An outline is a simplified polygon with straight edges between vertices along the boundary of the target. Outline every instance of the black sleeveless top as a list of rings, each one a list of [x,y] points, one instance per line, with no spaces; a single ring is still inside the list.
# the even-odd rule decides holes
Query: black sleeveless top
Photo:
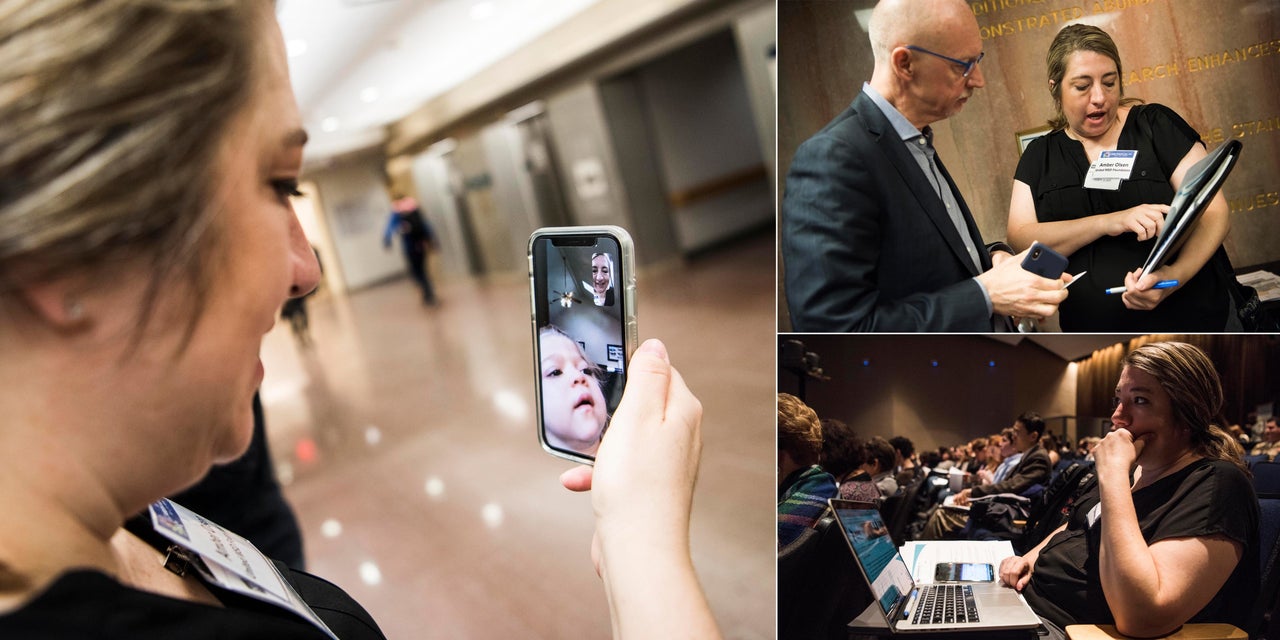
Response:
[[[1014,178],[1030,186],[1039,222],[1070,220],[1123,210],[1141,204],[1169,204],[1175,192],[1168,178],[1192,146],[1200,141],[1197,133],[1175,112],[1159,104],[1132,106],[1117,142],[1117,149],[1138,151],[1132,175],[1115,191],[1082,188],[1090,164],[1081,143],[1068,137],[1064,131],[1056,131],[1033,140],[1020,159]],[[1221,246],[1199,272],[1150,311],[1128,310],[1118,295],[1104,295],[1104,288],[1123,286],[1125,274],[1142,266],[1155,243],[1155,238],[1138,243],[1135,234],[1126,232],[1118,236],[1103,236],[1069,256],[1068,272],[1074,274],[1088,270],[1087,280],[1071,288],[1069,297],[1058,307],[1063,331],[1096,332],[1158,332],[1187,333],[1224,331],[1231,310],[1227,284],[1213,262],[1228,260]]]

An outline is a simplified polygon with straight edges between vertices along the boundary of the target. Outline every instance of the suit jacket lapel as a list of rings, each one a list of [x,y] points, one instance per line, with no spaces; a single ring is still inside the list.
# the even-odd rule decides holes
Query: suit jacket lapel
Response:
[[[977,275],[991,268],[990,255],[985,249],[985,244],[970,210],[949,173],[945,167],[940,156],[935,156],[935,161],[940,171],[944,177],[949,187],[956,196],[963,220],[977,250],[981,271],[973,273]],[[962,245],[959,250],[967,254]]]
[[[919,165],[877,105],[864,93],[860,92],[852,105],[868,130],[875,138],[877,144],[890,161],[923,210],[945,240],[955,256],[973,276],[978,274],[957,230],[931,183],[921,170]],[[984,259],[981,240],[969,211],[942,165],[940,159],[934,158],[961,206],[963,216],[979,250],[979,259],[988,264],[990,259]]]

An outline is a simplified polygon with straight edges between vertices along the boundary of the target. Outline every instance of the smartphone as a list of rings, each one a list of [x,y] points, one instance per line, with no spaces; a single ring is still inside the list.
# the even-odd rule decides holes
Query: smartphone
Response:
[[[994,573],[992,564],[982,563],[956,563],[946,562],[936,564],[935,575],[935,582],[994,582]]]
[[[626,383],[627,365],[637,342],[635,306],[634,246],[628,232],[617,226],[545,227],[531,234],[528,250],[535,368],[538,436],[542,448],[552,455],[587,464],[593,464],[599,443],[620,400]]]
[[[1035,242],[1021,264],[1023,269],[1049,279],[1058,279],[1067,267],[1069,259],[1040,242]]]

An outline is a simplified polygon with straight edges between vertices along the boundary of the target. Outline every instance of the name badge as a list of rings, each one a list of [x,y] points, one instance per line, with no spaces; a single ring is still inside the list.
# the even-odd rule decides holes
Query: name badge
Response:
[[[1093,506],[1087,514],[1087,527],[1091,529],[1094,526],[1101,515],[1101,502]]]
[[[206,581],[228,590],[263,601],[293,612],[318,628],[335,640],[339,639],[302,599],[279,572],[271,561],[246,539],[167,499],[163,499],[151,504],[149,510],[154,529],[159,533],[186,551],[185,556],[196,561],[191,563]]]
[[[1112,150],[1102,152],[1098,160],[1091,164],[1085,177],[1084,188],[1091,189],[1117,190],[1123,180],[1129,179],[1136,159],[1137,150]]]

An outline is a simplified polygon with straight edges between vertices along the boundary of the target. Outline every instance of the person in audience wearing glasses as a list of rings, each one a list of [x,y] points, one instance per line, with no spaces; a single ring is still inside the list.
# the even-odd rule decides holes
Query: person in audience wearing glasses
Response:
[[[1048,83],[1056,112],[1049,123],[1053,131],[1031,141],[1016,168],[1007,227],[1010,245],[1026,248],[1037,240],[1069,257],[1068,273],[1088,272],[1088,281],[1072,288],[1071,297],[1061,305],[1060,324],[1064,331],[1114,331],[1192,333],[1242,329],[1229,297],[1230,263],[1221,245],[1229,230],[1228,203],[1220,191],[1213,199],[1173,261],[1147,275],[1138,277],[1169,212],[1169,205],[1192,165],[1206,156],[1206,149],[1195,129],[1170,108],[1125,97],[1123,69],[1116,44],[1102,28],[1074,23],[1058,32],[1047,52]],[[1090,167],[1107,152],[1136,151],[1128,177],[1116,186],[1089,180]],[[1108,288],[1127,286],[1123,294],[1107,294]]]
[[[1126,354],[1116,387],[1112,429],[1094,450],[1096,476],[1085,484],[1066,522],[1025,555],[1005,558],[999,568],[1001,582],[1020,591],[1057,638],[1066,624],[1114,624],[1121,634],[1139,637],[1165,636],[1187,622],[1245,623],[1259,585],[1259,505],[1238,444],[1220,427],[1224,394],[1214,363],[1198,348],[1184,343],[1166,342],[1147,344]]]
[[[968,506],[971,499],[1003,493],[1020,494],[1037,484],[1047,484],[1051,473],[1049,457],[1039,442],[1044,429],[1044,422],[1036,412],[1026,412],[1018,417],[1012,427],[1013,447],[1022,454],[1017,464],[1006,478],[996,482],[964,489],[954,495],[954,505],[962,507]],[[921,539],[939,539],[955,537],[964,527],[968,519],[968,512],[941,507],[934,511],[921,533]]]
[[[985,82],[981,66],[982,42],[974,13],[963,0],[882,0],[874,9],[868,26],[875,70],[849,107],[797,149],[787,176],[781,214],[785,292],[793,330],[800,332],[901,331],[988,331],[1009,329],[1009,316],[1039,318],[1051,316],[1066,296],[1070,275],[1046,279],[1021,268],[1022,255],[1014,256],[1003,242],[986,247],[969,209],[932,145],[932,124],[955,115]]]

